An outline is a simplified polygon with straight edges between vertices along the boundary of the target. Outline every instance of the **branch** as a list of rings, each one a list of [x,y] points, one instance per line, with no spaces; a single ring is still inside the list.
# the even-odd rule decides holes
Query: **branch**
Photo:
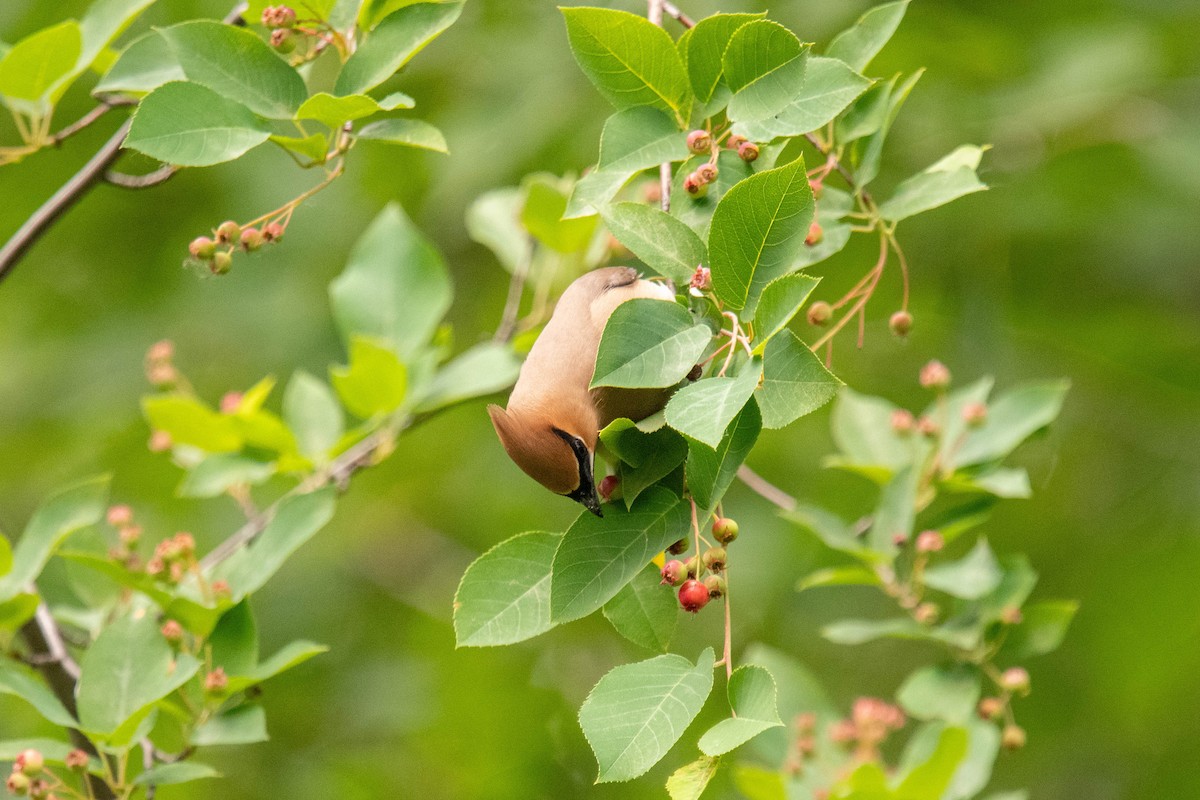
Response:
[[[764,479],[744,464],[737,470],[737,477],[749,488],[784,511],[794,511],[798,504],[798,500]]]
[[[142,175],[132,175],[112,170],[106,171],[103,177],[105,182],[125,189],[140,189],[152,187],[165,182],[180,170],[179,166],[165,164],[153,172]]]
[[[72,716],[77,718],[78,712],[75,697],[76,686],[81,672],[80,666],[69,653],[57,623],[44,602],[40,602],[33,618],[22,627],[21,634],[33,654],[42,658],[37,659],[36,667],[45,679],[53,693]],[[88,780],[94,797],[98,800],[113,800],[114,795],[107,784],[98,777],[88,774]],[[79,730],[73,727],[67,730],[74,745],[93,755],[99,755],[95,745]]]
[[[665,13],[676,20],[685,28],[689,29],[695,26],[695,22],[681,11],[681,10],[672,3],[667,0],[662,0],[661,6]]]
[[[532,242],[528,242],[530,246],[526,248],[525,254],[515,268],[511,278],[507,296],[501,320],[493,336],[493,341],[500,342],[508,342],[511,338],[516,329],[520,303],[529,272],[532,266],[533,250]]]
[[[11,272],[17,262],[28,250],[64,212],[81,199],[84,194],[100,179],[111,164],[119,157],[122,144],[128,132],[130,124],[128,119],[97,153],[27,220],[0,250],[0,283]]]

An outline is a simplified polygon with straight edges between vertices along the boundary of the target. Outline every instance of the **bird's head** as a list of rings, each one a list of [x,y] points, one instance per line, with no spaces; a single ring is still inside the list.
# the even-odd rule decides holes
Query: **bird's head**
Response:
[[[565,413],[559,408],[553,416],[537,410],[504,409],[496,405],[489,405],[488,411],[498,435],[509,456],[523,471],[553,492],[577,501],[597,516],[603,517],[596,488],[593,469],[596,434],[595,412],[589,408],[580,408],[576,414]]]

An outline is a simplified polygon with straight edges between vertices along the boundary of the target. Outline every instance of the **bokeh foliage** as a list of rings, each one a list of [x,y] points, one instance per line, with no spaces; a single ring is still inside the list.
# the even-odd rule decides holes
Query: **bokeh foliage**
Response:
[[[1043,740],[1001,766],[1001,776],[1042,796],[1162,797],[1194,795],[1196,605],[1192,576],[1200,562],[1197,522],[1197,293],[1189,269],[1200,253],[1194,218],[1200,171],[1194,154],[1197,61],[1186,34],[1198,16],[1187,4],[987,7],[918,2],[877,68],[930,68],[890,140],[897,179],[927,165],[960,141],[991,142],[990,191],[906,225],[917,327],[907,346],[891,340],[878,307],[865,351],[837,350],[838,373],[852,385],[918,404],[915,369],[936,354],[965,379],[996,371],[1003,385],[1066,374],[1073,378],[1072,401],[1052,441],[1020,455],[1039,493],[1031,503],[1009,503],[994,522],[1005,549],[1023,549],[1040,568],[1046,596],[1080,597],[1084,611],[1065,646],[1048,661],[1022,715]],[[373,215],[397,196],[448,256],[460,301],[452,313],[461,351],[495,328],[506,278],[487,253],[469,242],[460,221],[472,197],[537,169],[560,175],[590,161],[606,109],[574,69],[559,18],[545,4],[472,1],[460,22],[406,76],[405,87],[445,132],[454,158],[358,152],[359,170],[299,215],[287,245],[221,281],[203,281],[177,267],[186,241],[227,216],[246,218],[303,188],[279,154],[258,153],[231,169],[186,173],[146,196],[101,189],[63,221],[0,290],[1,527],[11,535],[50,488],[120,465],[113,494],[144,509],[164,531],[186,527],[211,544],[236,526],[237,510],[216,499],[203,510],[169,500],[177,475],[143,449],[147,432],[136,413],[142,350],[162,335],[175,339],[190,375],[206,397],[300,365],[317,374],[341,358],[323,289]],[[547,498],[506,462],[479,407],[467,407],[412,434],[395,458],[344,499],[336,533],[315,538],[256,605],[268,652],[297,637],[316,637],[334,650],[271,685],[264,700],[276,721],[271,744],[229,752],[221,765],[250,797],[407,794],[435,797],[656,796],[659,784],[589,789],[594,767],[573,718],[584,693],[609,666],[629,658],[618,643],[580,648],[605,627],[600,621],[556,631],[539,650],[453,652],[448,603],[463,566],[509,532],[564,529],[574,510]],[[835,594],[792,593],[780,573],[817,565],[817,548],[785,533],[766,506],[742,491],[743,557],[762,576],[757,589],[742,589],[740,630],[798,653],[823,672],[847,676],[834,692],[894,692],[913,651],[882,643],[848,651],[823,645],[816,634],[841,603]],[[843,495],[847,515],[862,502],[864,486],[818,467],[818,457],[832,448],[817,417],[800,437],[764,438],[752,466],[800,495]],[[11,231],[108,133],[100,129],[5,172],[0,220]],[[859,13],[835,3],[779,3],[771,12],[810,39],[823,40]],[[0,30],[8,42],[86,5],[31,2],[0,8]],[[166,25],[190,12],[224,14],[221,4],[180,3],[151,11],[150,20]],[[851,248],[822,271],[833,286],[871,255]],[[5,725],[28,725],[16,704],[5,706]],[[83,112],[86,98],[66,96],[63,108]],[[733,3],[722,11],[758,11],[757,4]],[[717,10],[697,1],[693,17]]]

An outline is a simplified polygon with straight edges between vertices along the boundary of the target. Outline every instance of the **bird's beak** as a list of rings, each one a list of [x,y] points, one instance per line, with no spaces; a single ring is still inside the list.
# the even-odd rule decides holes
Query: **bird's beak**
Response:
[[[577,489],[565,496],[580,503],[588,510],[597,516],[603,518],[600,500],[595,485],[591,460],[580,458],[580,484]]]

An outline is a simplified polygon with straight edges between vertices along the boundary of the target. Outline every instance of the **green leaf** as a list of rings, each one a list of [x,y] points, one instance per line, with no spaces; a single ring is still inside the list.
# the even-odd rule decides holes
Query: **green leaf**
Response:
[[[686,469],[687,485],[697,503],[706,516],[713,511],[725,494],[754,445],[762,428],[761,417],[758,405],[751,399],[737,415],[726,431],[716,449],[697,441],[688,441],[689,454]]]
[[[475,398],[499,392],[512,385],[518,376],[521,363],[510,347],[499,342],[488,341],[476,345],[455,358],[436,373],[431,381],[423,390],[415,408],[416,412],[421,413],[434,410]]]
[[[792,656],[756,642],[750,646],[741,660],[748,664],[756,664],[765,668],[775,677],[779,696],[779,708],[782,719],[791,721],[798,714],[808,712],[816,714],[821,723],[832,722],[840,717],[840,712],[833,704],[824,689],[810,670]],[[762,733],[753,740],[752,749],[757,759],[769,763],[781,763],[790,748],[795,746],[789,731],[784,729],[771,729]]]
[[[346,269],[330,286],[334,317],[345,340],[350,341],[356,334],[386,340],[407,363],[423,349],[449,307],[452,295],[450,280],[442,258],[430,241],[419,232],[397,204],[391,203],[379,214],[352,251]]]
[[[666,782],[666,787],[670,800],[698,800],[717,771],[718,759],[704,756],[675,770]]]
[[[667,162],[686,160],[690,154],[687,145],[687,134],[681,131],[673,119],[656,108],[639,106],[620,110],[607,119],[601,136],[598,169],[629,174]]]
[[[462,9],[462,3],[416,3],[402,8],[390,14],[379,23],[343,66],[335,85],[335,94],[344,96],[363,93],[388,79],[458,19]]]
[[[728,697],[734,716],[719,722],[701,736],[698,746],[702,752],[710,756],[718,756],[733,750],[768,729],[782,726],[778,711],[776,684],[770,672],[761,666],[745,665],[734,671],[728,686]]]
[[[667,424],[684,435],[715,448],[720,444],[729,425],[751,398],[762,374],[762,361],[756,358],[743,366],[737,378],[723,377],[705,378],[682,388],[673,395],[665,408]]]
[[[609,672],[598,682],[580,709],[579,720],[584,733],[596,756],[599,766],[598,783],[629,780],[645,773],[661,759],[681,736],[702,707],[712,688],[713,656],[711,648],[703,652],[695,665],[680,655],[663,655],[641,662],[619,666]]]
[[[940,800],[949,785],[967,752],[968,738],[966,730],[957,727],[943,729],[936,748],[928,760],[912,769],[902,780],[896,790],[897,797],[914,800]]]
[[[711,241],[709,233],[714,212],[725,195],[735,186],[755,174],[751,165],[741,160],[735,151],[722,147],[717,158],[718,174],[717,179],[708,185],[707,195],[699,198],[692,196],[682,187],[686,177],[700,165],[709,161],[706,156],[695,156],[679,166],[673,179],[671,193],[671,213],[693,229],[702,239]]]
[[[647,565],[609,601],[603,607],[603,615],[623,637],[634,643],[653,650],[666,652],[678,620],[678,606],[674,592],[671,587],[662,585],[660,570],[652,563]]]
[[[329,487],[311,493],[287,496],[280,504],[273,519],[255,540],[215,568],[212,578],[226,580],[231,588],[232,598],[235,602],[262,587],[282,566],[289,556],[318,531],[332,518],[335,504],[335,488]]]
[[[908,0],[901,0],[898,2],[886,3],[872,8],[860,17],[854,25],[834,38],[827,49],[826,55],[832,58],[841,60],[856,70],[862,71],[889,40],[897,28],[904,15],[908,5]]]
[[[240,450],[244,442],[232,416],[219,414],[191,395],[176,393],[144,397],[142,402],[143,412],[151,429],[168,433],[173,443],[191,446],[207,452],[228,452]]]
[[[898,548],[895,541],[911,539],[915,521],[917,494],[920,482],[921,472],[916,466],[908,466],[897,471],[888,483],[883,487],[868,536],[869,545],[877,552],[885,554],[894,554]]]
[[[1004,646],[1006,652],[1010,652],[1017,660],[1049,653],[1057,649],[1064,639],[1071,622],[1078,610],[1079,602],[1070,600],[1034,602],[1022,610],[1023,620],[1010,631]]]
[[[966,723],[974,716],[981,693],[981,676],[976,668],[965,664],[951,663],[920,668],[909,676],[897,691],[896,697],[901,706],[913,717],[924,720],[938,719],[953,723]]]
[[[953,458],[954,468],[995,460],[1007,455],[1029,436],[1050,424],[1059,414],[1069,385],[1068,381],[1056,381],[1020,387],[1002,395],[989,406],[987,419],[980,428],[972,430]]]
[[[691,93],[687,76],[673,42],[664,30],[641,16],[618,10],[580,7],[560,8],[564,16],[572,49],[579,66],[603,96],[620,109],[642,106],[653,106],[672,113],[683,127],[690,109]]]
[[[355,136],[360,139],[427,150],[442,153],[448,153],[448,146],[443,135],[439,129],[423,120],[415,119],[387,119],[365,125]]]
[[[965,728],[968,738],[966,753],[945,790],[940,796],[940,800],[965,800],[976,797],[989,781],[992,773],[993,766],[1000,749],[1000,732],[995,724],[972,717],[961,728]],[[937,748],[943,732],[948,726],[940,722],[931,722],[924,725],[911,736],[902,755],[898,771],[905,776],[931,759]]]
[[[186,76],[170,46],[157,30],[152,30],[132,41],[100,80],[93,90],[93,95],[100,95],[121,93],[135,95],[145,94],[167,82],[186,80]]]
[[[822,628],[821,633],[824,638],[836,644],[851,645],[863,644],[881,638],[903,638],[916,639],[931,638],[925,629],[910,618],[903,617],[885,620],[865,620],[851,619],[838,621]]]
[[[639,203],[621,202],[602,209],[601,213],[606,225],[613,235],[636,256],[659,274],[681,285],[688,283],[697,267],[708,262],[708,254],[703,243],[693,230],[680,220],[656,208]]]
[[[20,627],[34,615],[39,604],[39,595],[28,593],[18,593],[12,597],[0,602],[0,630],[14,631]]]
[[[256,685],[297,666],[320,654],[328,651],[328,647],[306,641],[294,641],[280,649],[276,654],[244,673],[229,676],[226,692],[232,694]]]
[[[765,118],[748,120],[735,125],[734,131],[755,141],[769,141],[776,138],[797,136],[819,129],[830,122],[841,113],[871,85],[870,80],[836,59],[809,56],[800,89],[794,90],[786,106],[776,113]]]
[[[853,161],[855,166],[854,173],[860,187],[866,185],[875,178],[878,172],[882,150],[891,126],[898,114],[900,109],[923,74],[922,69],[907,78],[894,92],[889,88],[886,111],[877,129],[864,141],[855,145]]]
[[[82,33],[79,23],[74,20],[67,20],[56,25],[39,30],[16,43],[0,61],[0,94],[10,99],[35,104],[39,115],[44,115],[50,108],[49,92],[56,82],[71,72],[82,52]]]
[[[536,176],[525,182],[526,198],[520,218],[526,229],[541,242],[555,251],[568,254],[579,253],[587,249],[595,232],[597,221],[595,217],[564,219],[568,198],[554,183],[542,176]]]
[[[296,438],[300,452],[307,457],[315,461],[323,460],[344,434],[344,421],[341,407],[328,385],[305,371],[300,370],[294,373],[285,390],[283,400],[283,413],[285,422]]]
[[[644,435],[644,439],[647,443],[647,454],[636,466],[624,462],[620,468],[622,496],[627,508],[630,508],[643,491],[672,473],[684,462],[688,455],[689,445],[678,433],[664,427]]]
[[[552,533],[532,532],[518,535],[498,544],[475,560],[464,573],[454,598],[454,625],[457,647],[488,646],[511,644],[537,636],[553,627],[550,614],[551,565],[562,535]]]
[[[200,662],[188,655],[176,655],[159,631],[159,624],[152,615],[122,617],[104,629],[83,656],[77,694],[80,723],[83,729],[107,739],[118,746],[129,739],[114,735],[130,721],[147,712],[150,706],[187,682],[200,669]]]
[[[878,466],[892,472],[914,462],[915,451],[911,437],[903,439],[893,431],[891,420],[893,414],[898,408],[882,398],[861,395],[848,387],[843,387],[839,392],[832,414],[832,433],[834,440],[845,459],[854,464]]]
[[[814,203],[803,161],[802,156],[785,166],[756,174],[733,187],[720,201],[713,215],[709,244],[713,285],[717,297],[734,309],[740,309],[744,320],[752,319],[761,293],[766,285],[790,271],[790,265],[802,247],[814,212]]]
[[[346,367],[330,368],[330,376],[333,387],[348,410],[360,418],[369,419],[390,413],[398,409],[405,400],[407,389],[407,369],[394,352],[382,343],[377,343],[363,337],[353,336],[350,342],[350,364]]]
[[[820,507],[800,503],[794,510],[782,514],[785,518],[812,532],[825,544],[832,549],[849,554],[867,563],[873,563],[884,560],[883,556],[866,547],[857,530],[835,514]]]
[[[7,538],[2,534],[0,534],[0,579],[11,570],[13,562],[13,556],[11,546]]]
[[[208,166],[235,159],[268,139],[271,131],[248,108],[201,85],[187,82],[169,82],[157,88],[140,102],[124,145],[164,162],[180,166]]]
[[[169,44],[188,80],[210,89],[221,97],[233,99],[264,118],[291,120],[309,94],[300,75],[262,39],[250,30],[210,20],[195,20],[160,29],[159,33]]]
[[[649,563],[654,556],[685,535],[688,524],[688,505],[666,488],[653,487],[641,495],[630,510],[614,505],[604,506],[604,519],[583,512],[565,533],[554,557],[551,584],[551,619],[558,624],[582,617],[600,608],[613,597]]]
[[[599,346],[594,374],[588,388],[607,386],[627,388],[656,388],[672,386],[684,379],[698,362],[712,337],[712,332],[706,325],[698,323],[689,311],[676,303],[650,298],[637,298],[619,304],[607,321]]]
[[[196,780],[221,777],[221,773],[210,766],[192,761],[179,762],[157,765],[139,774],[133,781],[133,785],[146,786],[158,786],[187,783]]]
[[[755,342],[754,353],[761,354],[769,341],[787,325],[803,305],[821,279],[798,273],[792,273],[772,281],[765,286],[754,318]]]
[[[763,380],[757,396],[762,413],[764,427],[771,429],[781,428],[821,407],[834,398],[842,382],[827,369],[819,358],[791,330],[785,330],[767,344],[763,356]]]
[[[275,465],[236,454],[215,454],[207,457],[188,472],[177,491],[178,497],[209,498],[222,495],[231,487],[237,485],[259,485],[275,474]]]
[[[317,133],[304,137],[292,137],[277,135],[270,135],[269,140],[283,148],[307,159],[314,164],[324,163],[328,154],[330,145],[328,135]]]
[[[242,705],[211,717],[193,731],[189,741],[193,746],[228,745],[237,745],[252,744],[268,740],[265,710],[259,705]]]
[[[963,146],[946,158],[898,185],[890,198],[880,204],[879,211],[884,219],[896,222],[938,207],[970,193],[982,191],[988,188],[977,178],[975,166],[950,166],[955,156],[962,151],[972,151],[982,155],[983,147]]]
[[[529,235],[520,224],[521,211],[525,202],[525,192],[518,187],[507,187],[486,192],[478,196],[468,209],[466,216],[466,229],[472,240],[490,249],[503,267],[511,273],[515,273],[531,259],[532,242]]]
[[[784,785],[783,777],[780,772],[750,765],[738,764],[734,766],[734,782],[739,792],[749,800],[787,800],[788,795]]]
[[[240,675],[252,670],[258,662],[259,656],[258,635],[257,628],[248,599],[244,599],[223,613],[209,637],[207,643],[211,648],[211,664],[215,667],[222,667],[229,675]]]
[[[383,110],[374,98],[363,94],[354,94],[338,97],[325,92],[320,92],[309,97],[301,104],[295,115],[296,120],[313,119],[334,131],[339,131],[345,122],[361,119]]]
[[[108,496],[109,478],[101,477],[67,487],[51,495],[37,508],[12,551],[11,569],[0,580],[0,601],[13,599],[37,579],[51,556],[72,533],[98,522],[103,518]]]
[[[733,94],[728,106],[728,116],[735,121],[765,119],[781,112],[796,95],[797,88],[803,84],[810,45],[801,43],[790,30],[774,22],[764,19],[751,22],[738,28],[731,38],[723,56],[724,77]]]
[[[964,411],[968,405],[985,403],[994,384],[993,377],[985,376],[975,381],[955,389],[945,396],[928,404],[921,414],[937,422],[941,428],[939,460],[942,464],[949,466],[953,464],[954,455],[963,444],[969,429],[964,418]]]
[[[990,593],[999,586],[1002,578],[1002,571],[986,540],[981,538],[970,552],[960,560],[949,563],[939,563],[926,569],[924,580],[927,586],[963,599],[972,600],[980,598]]]
[[[630,180],[635,173],[601,169],[595,169],[588,172],[575,182],[561,217],[565,220],[574,220],[584,217],[591,217],[603,210]]]
[[[0,694],[6,694],[18,697],[30,704],[47,720],[55,725],[67,728],[77,727],[78,723],[69,712],[34,671],[7,657],[0,659]]]
[[[706,104],[712,97],[724,73],[723,57],[733,33],[746,24],[763,18],[763,13],[716,14],[697,21],[686,43],[686,63],[692,88],[697,98]]]
[[[835,140],[844,144],[849,144],[857,140],[874,134],[884,125],[888,114],[889,104],[896,81],[895,77],[886,82],[878,82],[868,88],[835,122]]]
[[[822,569],[813,572],[797,582],[796,591],[819,587],[859,585],[866,586],[878,586],[882,583],[876,571],[859,566],[849,566]]]

